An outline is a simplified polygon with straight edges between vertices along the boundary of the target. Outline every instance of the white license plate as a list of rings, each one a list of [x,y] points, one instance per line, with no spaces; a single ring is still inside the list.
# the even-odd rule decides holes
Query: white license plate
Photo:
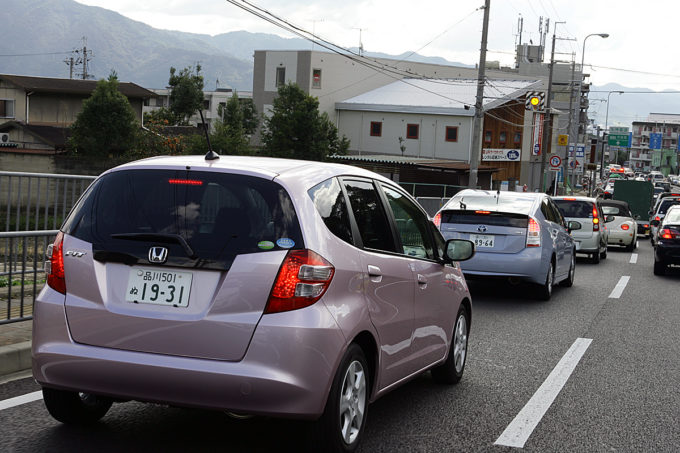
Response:
[[[476,247],[481,248],[490,248],[494,247],[494,243],[495,235],[484,235],[470,234],[470,240],[474,243]]]
[[[162,305],[180,307],[187,307],[191,288],[192,278],[192,273],[186,272],[167,271],[167,270],[134,267],[130,270],[126,295],[126,302]]]

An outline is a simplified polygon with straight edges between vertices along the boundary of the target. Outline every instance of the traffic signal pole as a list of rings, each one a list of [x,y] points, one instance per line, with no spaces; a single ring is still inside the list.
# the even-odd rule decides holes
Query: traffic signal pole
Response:
[[[548,147],[550,138],[551,112],[552,85],[553,77],[555,44],[556,36],[554,30],[553,31],[551,57],[550,61],[548,86],[546,96],[546,103],[544,123],[541,150],[541,164],[540,168],[541,182],[541,192],[545,192],[546,188],[546,177],[545,172]]]

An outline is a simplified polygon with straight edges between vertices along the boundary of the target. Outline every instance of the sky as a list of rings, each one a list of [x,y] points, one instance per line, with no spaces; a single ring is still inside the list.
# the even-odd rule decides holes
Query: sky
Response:
[[[518,19],[523,18],[522,42],[533,41],[534,45],[540,41],[539,24],[541,18],[550,20],[546,46],[549,53],[553,32],[556,36],[555,59],[580,64],[582,57],[593,84],[600,86],[610,83],[655,90],[680,90],[680,60],[675,49],[680,3],[676,0],[538,0],[491,0],[487,61],[496,60],[507,66],[513,66],[515,44],[518,40]],[[416,51],[423,55],[443,57],[450,61],[472,64],[478,63],[483,17],[483,0],[345,0],[249,0],[255,5],[271,12],[295,25],[343,47],[358,47],[360,39],[366,51],[397,55],[409,51]],[[223,0],[77,0],[81,4],[106,8],[156,28],[213,35],[239,30],[276,34],[287,38],[293,35]],[[588,34],[608,33],[609,37],[590,36],[586,41],[584,58],[582,53],[584,39]]]

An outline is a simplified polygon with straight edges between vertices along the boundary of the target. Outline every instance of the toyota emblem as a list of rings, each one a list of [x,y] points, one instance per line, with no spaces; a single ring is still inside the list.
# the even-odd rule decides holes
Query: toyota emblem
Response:
[[[479,225],[477,228],[478,231],[482,233],[486,232],[487,231],[487,227],[484,225]]]

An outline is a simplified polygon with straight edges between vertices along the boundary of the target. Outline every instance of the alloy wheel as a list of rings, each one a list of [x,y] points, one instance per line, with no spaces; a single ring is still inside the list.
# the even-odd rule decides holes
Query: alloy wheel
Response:
[[[460,373],[464,366],[467,350],[467,337],[468,339],[467,322],[465,316],[461,314],[457,321],[454,336],[454,348],[453,352],[454,356],[454,361],[456,372]]]
[[[346,444],[352,444],[357,438],[360,432],[364,417],[363,417],[366,407],[366,375],[363,366],[359,361],[355,360],[348,367],[343,379],[339,410],[340,410],[340,421],[341,435]]]

